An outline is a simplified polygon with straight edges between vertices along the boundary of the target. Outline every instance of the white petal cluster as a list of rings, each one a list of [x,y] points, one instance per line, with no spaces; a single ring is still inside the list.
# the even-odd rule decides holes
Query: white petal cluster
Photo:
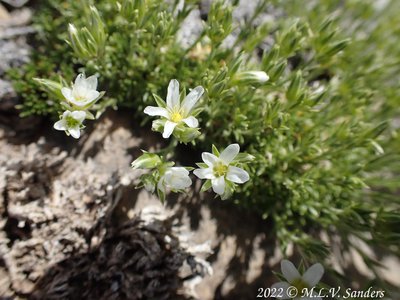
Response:
[[[76,108],[82,109],[86,108],[95,102],[99,98],[101,94],[97,90],[97,84],[98,86],[97,77],[93,75],[87,78],[84,74],[79,74],[76,79],[74,84],[73,84],[72,88],[62,87],[61,91],[66,100],[73,106],[78,107]]]
[[[184,189],[188,187],[192,184],[192,181],[189,176],[189,171],[183,167],[169,167],[165,172],[158,182],[157,187],[159,189],[163,192],[165,193],[166,192],[166,188],[169,188],[173,190],[179,190]]]
[[[97,89],[98,82],[96,76],[94,75],[87,78],[84,74],[79,74],[76,78],[72,88],[64,87],[61,88],[61,92],[66,101],[62,103],[67,110],[63,114],[60,120],[53,125],[56,130],[64,130],[67,134],[72,136],[76,139],[80,137],[80,130],[84,127],[82,123],[86,118],[90,119],[94,119],[94,117],[89,111],[92,105],[104,95],[104,92],[98,92]]]
[[[299,272],[294,265],[290,261],[286,260],[282,260],[281,265],[281,270],[284,277],[288,282],[284,281],[276,283],[270,287],[284,292],[282,296],[277,299],[291,299],[290,294],[288,289],[291,287],[297,288],[298,296],[303,295],[302,290],[304,287],[310,290],[315,287],[322,277],[324,272],[324,269],[322,265],[318,263],[313,265],[301,276]],[[312,297],[308,298],[303,297],[300,299],[304,300],[304,299],[309,300],[309,299],[322,300],[317,294],[313,294]],[[299,299],[301,298],[294,298]]]
[[[144,113],[151,116],[159,116],[166,119],[164,127],[163,136],[165,138],[169,138],[173,132],[176,126],[183,123],[191,128],[195,128],[199,125],[198,121],[191,113],[194,107],[203,94],[204,92],[203,87],[199,86],[191,90],[189,94],[186,96],[182,102],[180,101],[179,84],[177,80],[174,79],[169,82],[166,103],[166,107],[160,107],[148,106],[144,109]]]
[[[70,135],[76,139],[80,138],[80,129],[82,128],[82,124],[87,114],[83,111],[72,111],[66,110],[63,114],[60,120],[55,123],[54,125],[54,129],[64,131],[69,135]]]
[[[202,158],[204,162],[207,166],[207,168],[201,168],[194,170],[194,174],[201,179],[207,179],[211,180],[212,184],[212,188],[214,192],[220,195],[224,194],[226,185],[226,181],[228,181],[241,184],[247,182],[249,179],[249,174],[244,170],[238,167],[231,165],[236,156],[239,154],[240,148],[239,144],[231,144],[225,149],[220,153],[219,157],[211,153],[205,152],[202,153]]]
[[[199,123],[196,118],[197,114],[201,112],[201,107],[194,108],[204,93],[204,87],[198,86],[191,90],[189,94],[181,101],[181,97],[179,89],[179,83],[176,79],[172,79],[169,83],[167,94],[166,101],[155,95],[154,96],[158,106],[147,106],[143,111],[148,115],[161,117],[160,119],[153,121],[153,130],[161,132],[164,138],[168,138],[173,134],[176,139],[180,142],[187,143],[192,141],[201,134],[198,127]],[[221,199],[228,199],[234,192],[237,184],[243,184],[249,180],[249,174],[243,169],[239,167],[255,158],[252,155],[243,153],[239,154],[241,147],[237,144],[231,144],[220,153],[213,145],[213,153],[203,152],[202,157],[204,163],[198,163],[199,168],[194,170],[194,174],[201,179],[207,179],[201,190],[207,190],[212,188],[215,193],[221,196]],[[161,159],[159,164],[153,166],[153,173],[142,175],[140,180],[147,190],[154,191],[157,187],[157,192],[161,200],[164,201],[167,188],[173,191],[179,191],[190,186],[192,182],[189,176],[189,172],[186,168],[180,167],[173,167]],[[257,77],[257,81],[264,81],[268,80],[265,73],[252,72],[250,78]],[[136,159],[132,166],[135,167],[140,166],[139,161],[148,162],[144,160]]]

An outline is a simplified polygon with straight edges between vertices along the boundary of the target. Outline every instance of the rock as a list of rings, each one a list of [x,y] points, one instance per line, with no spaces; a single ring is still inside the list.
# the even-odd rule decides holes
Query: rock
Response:
[[[29,295],[34,290],[42,296],[53,291],[49,288],[43,289],[41,287],[54,284],[69,272],[70,276],[85,269],[71,268],[76,264],[86,264],[87,276],[96,268],[110,268],[108,277],[97,278],[106,281],[121,273],[120,267],[130,260],[128,256],[141,249],[149,254],[149,261],[145,261],[143,254],[136,254],[138,266],[127,273],[125,279],[107,287],[110,297],[114,290],[128,291],[129,287],[133,288],[131,280],[141,286],[140,280],[151,285],[141,292],[148,296],[152,293],[167,295],[167,290],[175,290],[182,283],[177,271],[183,263],[182,259],[193,256],[173,240],[174,233],[147,218],[147,229],[129,219],[135,218],[140,210],[128,215],[128,211],[132,208],[137,196],[133,183],[141,173],[131,170],[130,165],[134,155],[139,155],[141,148],[149,149],[160,146],[145,144],[154,139],[146,130],[138,136],[132,135],[130,117],[121,118],[121,113],[110,112],[95,124],[95,130],[87,132],[82,141],[77,142],[61,133],[50,129],[50,133],[27,145],[19,142],[20,133],[16,130],[14,143],[9,143],[7,138],[0,140],[0,211],[4,221],[0,223],[0,263],[0,271],[7,273],[7,280],[0,281],[0,295],[25,294]],[[65,139],[72,149],[66,150],[52,140],[52,135]],[[69,266],[57,275],[52,273],[52,266],[57,264]],[[115,256],[115,260],[102,263],[102,250]],[[98,256],[98,267],[90,264],[92,256]],[[149,269],[149,277],[143,277],[141,272],[144,267]],[[162,254],[159,242],[169,250]],[[113,243],[120,240],[120,247],[127,247],[124,251]],[[155,265],[150,261],[160,255]],[[157,237],[156,230],[164,234]],[[160,281],[168,275],[170,280]],[[0,135],[5,136],[1,127]],[[156,267],[163,263],[164,268]],[[71,286],[72,290],[80,288]]]
[[[0,62],[0,75],[3,75],[9,68],[14,67],[18,67],[28,62],[30,53],[30,47],[26,45],[26,41],[25,38],[18,38],[14,40],[0,40],[0,56],[3,58]]]
[[[0,19],[0,32],[2,32],[8,29],[10,29],[20,27],[24,27],[30,24],[32,16],[32,12],[30,8],[23,8],[14,10],[10,13],[9,13],[4,9],[6,16],[7,17],[1,18]]]
[[[150,224],[144,225],[139,218],[134,218],[119,228],[110,229],[98,246],[94,247],[87,252],[70,257],[51,267],[36,285],[31,299],[48,299],[52,298],[63,299],[145,299],[185,299],[187,297],[179,296],[177,292],[182,283],[179,273],[180,268],[189,256],[179,247],[178,239],[173,236],[166,222],[154,221]],[[165,236],[168,236],[170,240],[166,241]]]
[[[26,35],[35,31],[28,25],[30,22],[32,14],[30,9],[26,8],[14,10],[9,14],[0,3],[0,76],[4,77],[6,71],[11,68],[15,67],[19,67],[28,62],[31,48],[27,45]],[[11,112],[15,117],[15,107],[18,103],[18,98],[14,91],[11,83],[3,78],[0,78],[0,113],[5,112],[8,116]],[[12,121],[13,125],[15,125],[16,121]],[[3,119],[0,115],[0,120]]]
[[[11,18],[9,13],[8,12],[4,7],[4,6],[0,4],[0,22],[5,22],[9,20]]]
[[[17,96],[10,82],[0,79],[0,111],[8,111],[13,109],[18,102],[17,100]]]
[[[203,28],[203,24],[200,17],[200,11],[197,9],[193,9],[190,13],[186,19],[184,20],[180,29],[178,32],[178,39],[182,46],[182,47],[187,48],[194,43],[196,39],[201,33]]]
[[[5,3],[14,7],[21,7],[28,3],[30,1],[28,0],[0,0],[3,1]]]

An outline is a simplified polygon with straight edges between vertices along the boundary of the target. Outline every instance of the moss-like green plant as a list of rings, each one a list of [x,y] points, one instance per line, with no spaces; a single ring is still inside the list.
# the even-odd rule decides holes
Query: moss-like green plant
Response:
[[[322,230],[340,237],[343,251],[352,243],[352,235],[399,255],[399,202],[393,193],[400,185],[397,175],[400,170],[398,128],[393,120],[399,113],[399,79],[400,45],[395,37],[400,30],[396,17],[400,10],[399,1],[390,1],[380,8],[375,1],[288,1],[260,1],[252,17],[240,24],[233,23],[232,14],[236,3],[214,1],[198,37],[186,48],[181,45],[177,37],[183,22],[195,5],[194,1],[184,1],[183,7],[178,8],[178,1],[134,0],[64,1],[46,0],[35,21],[40,30],[39,45],[31,63],[20,72],[11,73],[24,100],[20,108],[23,115],[36,114],[58,115],[58,99],[50,99],[40,93],[40,87],[32,81],[32,77],[56,78],[60,75],[70,82],[75,71],[101,74],[101,90],[107,91],[103,107],[113,105],[133,107],[140,114],[147,105],[157,105],[151,94],[160,95],[164,100],[169,81],[175,78],[188,87],[202,85],[206,91],[200,105],[205,108],[198,117],[202,134],[196,141],[196,147],[208,150],[214,144],[223,147],[236,142],[255,159],[250,166],[250,180],[239,187],[233,197],[234,202],[258,211],[263,217],[272,219],[275,233],[284,250],[292,241],[307,259],[321,259],[330,253],[329,245],[321,241],[318,235]],[[264,11],[275,17],[255,26]],[[233,47],[223,43],[235,29],[240,33],[233,35]],[[376,264],[358,249],[372,270]]]

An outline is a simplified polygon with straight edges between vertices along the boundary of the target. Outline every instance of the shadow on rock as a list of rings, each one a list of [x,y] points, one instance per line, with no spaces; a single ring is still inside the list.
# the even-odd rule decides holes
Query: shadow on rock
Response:
[[[164,223],[160,222],[145,225],[138,218],[134,218],[120,227],[108,229],[107,233],[100,243],[92,248],[89,252],[70,257],[51,267],[35,286],[31,299],[157,299],[186,299],[176,293],[181,286],[182,282],[179,276],[179,270],[187,256],[179,247],[178,241],[171,233]]]
[[[173,195],[169,196],[167,204],[170,208],[176,210],[175,216],[182,224],[186,224],[199,240],[197,242],[211,241],[213,254],[206,259],[213,265],[214,275],[204,280],[198,290],[202,290],[204,299],[254,299],[257,295],[257,288],[271,286],[276,280],[272,270],[277,262],[271,263],[268,259],[276,254],[275,250],[277,246],[271,231],[272,224],[253,211],[245,209],[231,202],[213,198],[211,194],[199,194],[198,189],[185,197]]]

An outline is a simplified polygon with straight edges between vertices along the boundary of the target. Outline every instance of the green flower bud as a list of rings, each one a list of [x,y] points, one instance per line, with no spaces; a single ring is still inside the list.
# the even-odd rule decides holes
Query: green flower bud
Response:
[[[89,26],[78,29],[72,24],[70,24],[68,29],[69,33],[69,38],[68,42],[71,46],[77,55],[81,58],[88,58],[99,57],[103,56],[107,37],[105,24],[101,18],[99,13],[95,7],[91,6],[90,5]]]
[[[173,135],[181,142],[186,144],[194,140],[199,136],[201,135],[201,134],[198,128],[192,128],[180,126],[178,126],[174,132]]]
[[[143,174],[140,178],[140,180],[143,185],[143,186],[148,192],[152,193],[155,191],[156,185],[157,182],[155,180],[153,174]]]
[[[68,30],[69,32],[69,43],[76,54],[81,57],[86,57],[90,54],[89,53],[84,42],[83,42],[79,32],[76,27],[72,24],[69,24]]]
[[[131,167],[134,169],[151,169],[155,168],[162,163],[161,158],[156,154],[149,153],[145,151],[142,155],[132,162]]]
[[[236,74],[233,79],[233,82],[239,85],[239,84],[246,85],[258,85],[266,83],[269,79],[269,76],[263,71],[245,71]]]
[[[63,99],[63,94],[62,96],[61,90],[63,86],[60,82],[53,81],[51,80],[38,78],[34,78],[35,81],[52,97],[59,99]]]

